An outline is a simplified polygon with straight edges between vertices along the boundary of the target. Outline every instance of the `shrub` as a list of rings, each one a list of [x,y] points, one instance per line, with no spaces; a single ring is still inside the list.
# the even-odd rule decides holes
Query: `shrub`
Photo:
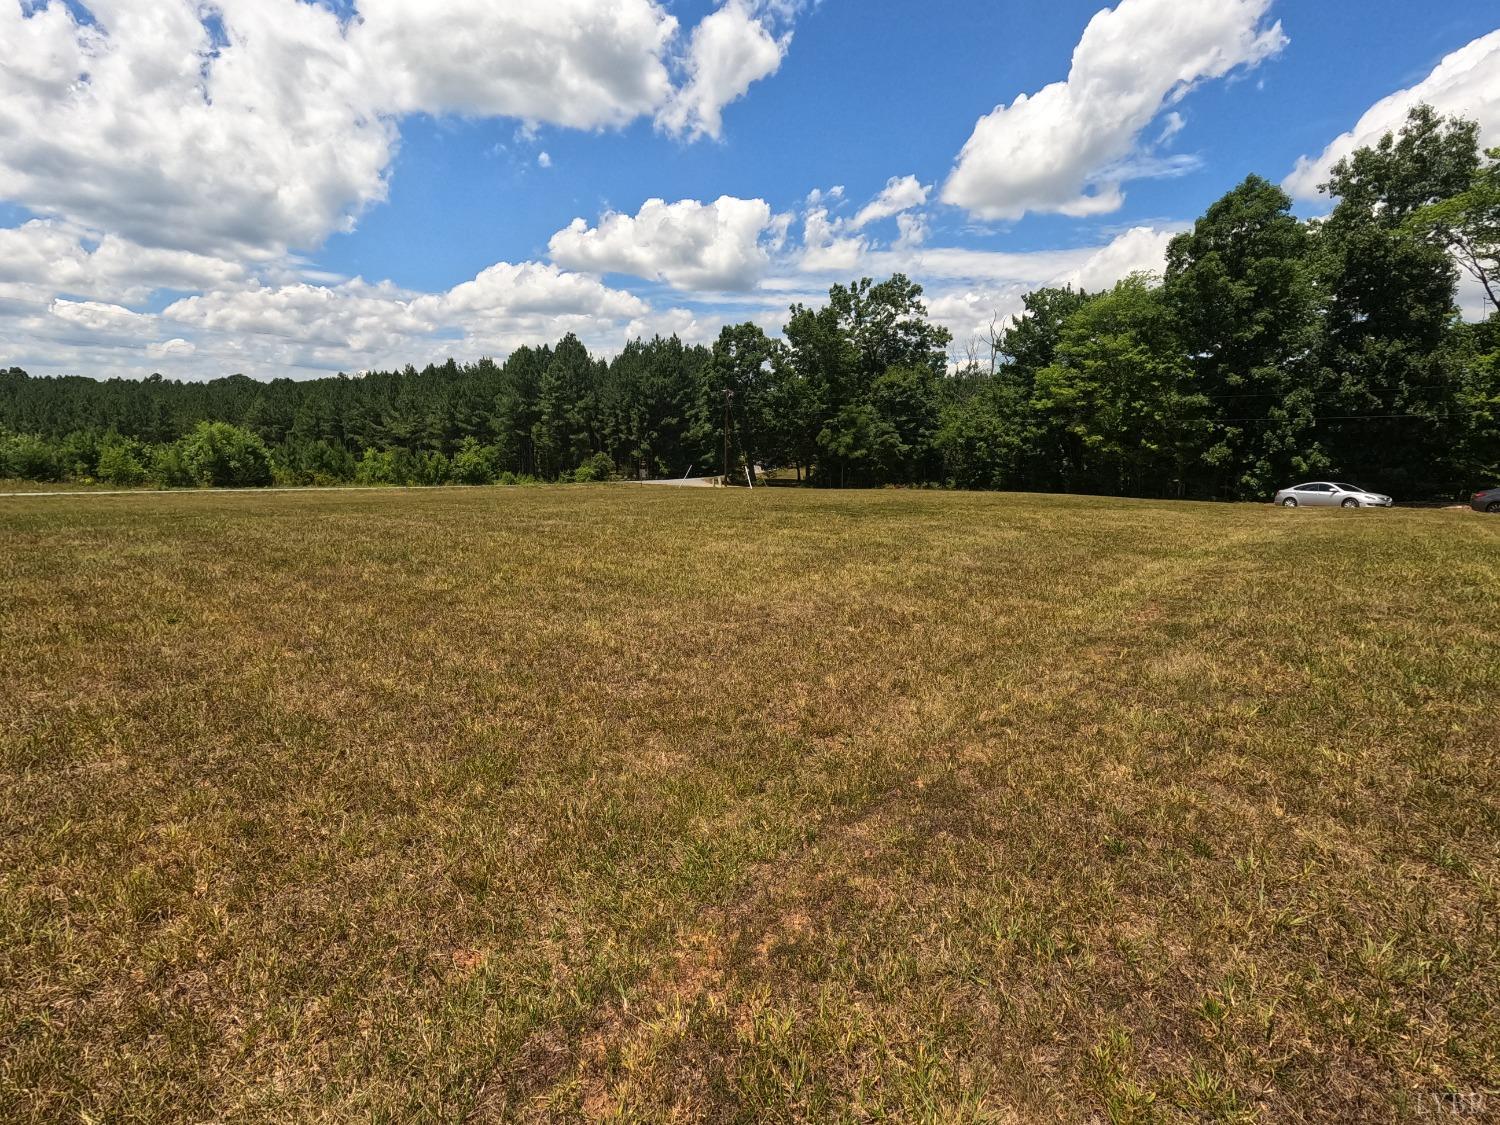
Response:
[[[252,432],[227,423],[217,422],[200,422],[181,443],[183,459],[193,478],[201,484],[217,487],[259,487],[271,485],[273,479],[269,454],[262,440]]]
[[[280,460],[273,460],[272,471],[272,481],[274,486],[283,488],[304,486],[307,482],[303,475]]]
[[[148,479],[164,487],[191,487],[197,483],[185,457],[182,442],[159,445],[151,452]]]
[[[410,470],[412,483],[424,485],[439,485],[445,483],[450,477],[450,464],[448,458],[436,450],[414,455]]]
[[[135,443],[121,440],[102,445],[98,454],[97,475],[100,480],[114,485],[131,486],[142,484],[147,479],[147,469],[139,454]]]
[[[398,471],[395,452],[391,451],[382,452],[366,448],[356,467],[354,480],[361,485],[392,485],[405,483]]]
[[[93,432],[79,430],[71,432],[54,445],[61,476],[76,480],[85,481],[95,478],[98,474],[97,464],[100,446],[97,436]]]
[[[37,481],[55,481],[61,479],[62,470],[55,452],[50,445],[38,437],[26,434],[6,434],[0,431],[0,477],[8,477]]]
[[[572,473],[572,480],[577,483],[590,483],[609,480],[614,476],[616,469],[615,464],[609,456],[602,452],[596,452]]]
[[[294,466],[300,478],[299,483],[323,486],[329,486],[353,480],[357,470],[355,458],[346,448],[322,440],[297,446],[288,460],[289,466]]]
[[[491,447],[483,446],[475,438],[467,437],[453,457],[451,464],[451,476],[454,481],[461,484],[475,485],[492,483],[496,479],[495,452]]]

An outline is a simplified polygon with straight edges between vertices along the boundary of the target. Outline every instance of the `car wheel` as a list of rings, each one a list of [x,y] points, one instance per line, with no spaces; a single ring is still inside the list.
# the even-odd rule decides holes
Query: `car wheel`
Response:
[[[1500,501],[1492,501],[1486,506],[1485,511],[1486,513],[1495,514],[1500,514]]]
[[[1298,507],[1298,501],[1293,497],[1288,497],[1281,502],[1283,507],[1290,508],[1294,508]]]
[[[1357,500],[1351,498],[1343,500],[1341,507],[1345,508],[1356,508],[1360,506]]]

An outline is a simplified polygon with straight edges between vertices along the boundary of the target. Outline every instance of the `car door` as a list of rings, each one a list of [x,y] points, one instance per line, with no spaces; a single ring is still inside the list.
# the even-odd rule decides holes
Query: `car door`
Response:
[[[1301,486],[1297,493],[1299,504],[1306,506],[1335,506],[1337,493],[1329,483],[1311,483]]]

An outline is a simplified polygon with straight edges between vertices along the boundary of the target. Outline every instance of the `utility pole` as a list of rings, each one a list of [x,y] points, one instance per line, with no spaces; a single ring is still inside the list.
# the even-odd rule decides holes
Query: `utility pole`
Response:
[[[730,482],[730,439],[731,405],[735,393],[729,389],[724,389],[724,432],[723,480],[726,487]]]

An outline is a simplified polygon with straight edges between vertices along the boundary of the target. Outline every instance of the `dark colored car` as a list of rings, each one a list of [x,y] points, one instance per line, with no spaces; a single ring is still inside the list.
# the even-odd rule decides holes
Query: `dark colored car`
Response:
[[[1496,487],[1476,493],[1471,498],[1471,507],[1476,511],[1494,514],[1500,514],[1500,487]]]

